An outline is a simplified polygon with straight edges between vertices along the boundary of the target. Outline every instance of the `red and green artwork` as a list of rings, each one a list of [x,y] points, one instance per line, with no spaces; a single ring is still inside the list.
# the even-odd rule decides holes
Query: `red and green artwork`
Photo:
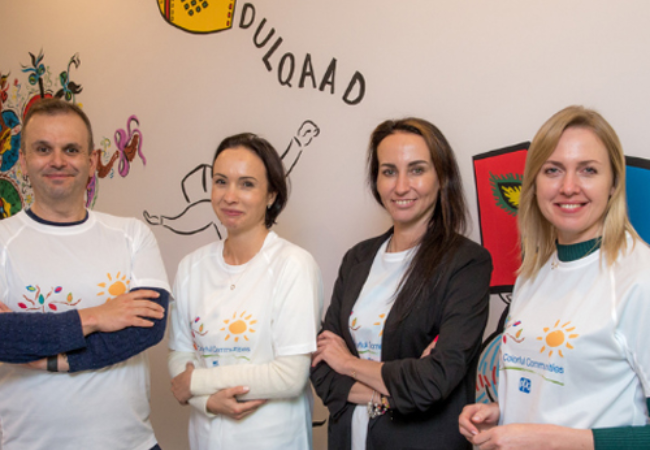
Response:
[[[516,276],[516,272],[520,263],[519,238],[516,221],[519,204],[519,199],[528,144],[527,142],[514,146],[477,155],[473,158],[476,183],[480,227],[482,244],[491,254],[494,266],[490,286],[491,293],[511,292]]]
[[[28,53],[27,63],[19,62],[18,76],[12,79],[10,70],[0,67],[0,219],[10,217],[33,203],[34,199],[30,182],[18,163],[23,122],[28,111],[37,101],[47,98],[57,98],[83,106],[77,97],[84,91],[82,85],[76,80],[76,71],[81,67],[81,57],[75,53],[64,65],[64,69],[57,73],[46,62],[45,54],[42,49],[39,53]],[[145,166],[146,160],[142,151],[142,133],[137,115],[131,115],[126,121],[126,127],[115,130],[113,139],[105,138],[100,140],[101,148],[95,150],[99,152],[99,161],[96,173],[88,182],[86,207],[92,208],[97,200],[99,189],[98,178],[113,178],[115,171],[121,177],[126,177],[137,155]],[[117,168],[113,167],[118,162]]]
[[[68,307],[72,307],[78,305],[82,299],[75,300],[71,292],[64,294],[62,286],[53,287],[44,295],[39,286],[28,285],[26,288],[28,295],[23,294],[24,302],[19,302],[18,307],[23,311],[36,311],[40,312],[57,311],[63,306]]]

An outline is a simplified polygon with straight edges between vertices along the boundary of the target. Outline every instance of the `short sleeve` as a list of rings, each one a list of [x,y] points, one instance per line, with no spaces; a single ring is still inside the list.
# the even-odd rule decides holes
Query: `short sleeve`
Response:
[[[171,291],[168,281],[164,265],[159,248],[154,235],[151,231],[145,224],[138,220],[134,220],[134,225],[132,239],[132,269],[131,288],[142,287],[153,287]]]
[[[169,349],[184,352],[194,352],[193,342],[188,318],[184,307],[188,304],[187,293],[185,288],[187,285],[184,267],[186,267],[182,261],[177,273],[173,290],[173,298],[170,304],[170,326]]]
[[[314,259],[304,250],[292,248],[290,253],[280,266],[273,294],[272,331],[275,356],[286,356],[310,353],[316,351],[316,338],[321,309],[323,302],[323,291],[320,271]]]
[[[622,343],[628,361],[640,380],[644,390],[645,397],[650,397],[650,348],[648,344],[650,340],[650,329],[647,322],[650,315],[650,281],[643,279],[634,284],[629,290],[626,296],[625,301],[621,303],[622,308],[619,314],[619,319],[617,329],[617,336]]]

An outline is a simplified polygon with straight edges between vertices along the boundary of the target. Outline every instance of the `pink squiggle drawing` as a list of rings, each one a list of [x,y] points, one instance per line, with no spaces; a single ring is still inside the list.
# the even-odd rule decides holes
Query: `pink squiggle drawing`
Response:
[[[86,207],[92,208],[96,200],[99,186],[98,179],[107,177],[109,175],[113,178],[113,166],[119,157],[118,172],[120,176],[125,177],[129,174],[130,168],[130,164],[135,158],[136,152],[140,157],[146,166],[146,160],[141,150],[142,144],[142,132],[136,127],[132,128],[133,121],[139,127],[139,121],[136,115],[131,115],[127,120],[127,125],[126,130],[122,129],[115,130],[114,139],[117,148],[106,162],[104,160],[104,153],[108,154],[105,147],[110,147],[110,140],[105,139],[106,143],[102,152],[100,149],[100,155],[97,162],[97,168],[96,172],[90,179],[86,188],[87,194]]]
[[[86,208],[92,208],[95,202],[97,194],[97,176],[95,173],[89,180],[86,189]]]
[[[139,127],[139,122],[137,116],[133,115],[128,118],[126,131],[123,129],[116,130],[114,137],[114,141],[118,149],[119,155],[118,173],[123,177],[129,174],[130,164],[134,159],[136,154],[137,153],[142,160],[144,165],[146,165],[146,159],[142,153],[141,149],[142,145],[142,134],[138,127],[131,129],[132,122],[135,122]]]

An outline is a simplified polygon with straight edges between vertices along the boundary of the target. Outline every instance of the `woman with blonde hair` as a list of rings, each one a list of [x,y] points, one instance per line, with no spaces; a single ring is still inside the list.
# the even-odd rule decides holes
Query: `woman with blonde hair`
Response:
[[[522,244],[523,260],[515,287],[501,350],[499,388],[499,403],[470,405],[465,408],[459,419],[461,433],[481,450],[502,449],[574,449],[649,448],[650,428],[647,424],[650,404],[650,330],[645,322],[650,315],[650,249],[637,235],[628,219],[625,196],[625,159],[617,134],[599,113],[579,106],[570,106],[552,116],[537,133],[528,152],[518,218]]]

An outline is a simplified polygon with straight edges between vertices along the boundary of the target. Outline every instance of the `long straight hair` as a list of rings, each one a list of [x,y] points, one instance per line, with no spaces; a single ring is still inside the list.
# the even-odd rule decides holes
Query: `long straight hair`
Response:
[[[619,252],[626,249],[626,231],[636,240],[638,236],[628,219],[625,189],[625,157],[617,134],[608,122],[596,111],[579,106],[570,106],[553,115],[540,129],[535,136],[528,151],[522,186],[518,219],[523,257],[519,273],[524,279],[534,278],[555,251],[555,242],[557,238],[557,232],[554,227],[542,214],[537,201],[536,192],[536,179],[542,167],[555,150],[562,135],[569,128],[583,128],[592,131],[604,145],[607,151],[613,174],[614,191],[608,200],[603,218],[601,250],[609,267],[614,263]]]
[[[399,120],[387,120],[376,127],[371,136],[367,159],[368,182],[373,195],[377,202],[384,207],[377,189],[377,177],[379,172],[378,147],[385,138],[396,133],[408,133],[421,136],[427,145],[440,187],[436,203],[425,232],[419,241],[419,246],[400,283],[394,307],[399,321],[403,321],[416,306],[417,301],[431,289],[435,289],[444,271],[445,263],[451,257],[461,241],[460,236],[466,229],[466,209],[459,169],[453,152],[447,140],[437,127],[425,120],[418,118],[407,118]],[[431,288],[431,279],[436,280]]]

